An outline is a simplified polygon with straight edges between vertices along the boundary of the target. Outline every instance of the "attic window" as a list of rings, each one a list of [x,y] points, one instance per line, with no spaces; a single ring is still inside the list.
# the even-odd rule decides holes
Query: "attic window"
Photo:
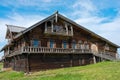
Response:
[[[51,21],[47,22],[47,27],[51,27],[51,22],[49,22]]]
[[[68,26],[68,30],[71,30],[71,26],[69,24]]]
[[[109,45],[107,44],[105,44],[105,50],[109,50]]]

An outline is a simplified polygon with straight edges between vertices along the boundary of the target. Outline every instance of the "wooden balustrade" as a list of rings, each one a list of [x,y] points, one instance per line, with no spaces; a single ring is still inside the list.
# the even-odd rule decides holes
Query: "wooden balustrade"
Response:
[[[55,35],[61,35],[68,36],[72,36],[71,31],[68,31],[68,33],[63,29],[55,32],[55,31],[52,32],[51,28],[48,28],[47,31],[44,32],[47,33]]]
[[[25,47],[22,49],[22,53],[91,53],[91,50],[83,49],[68,49],[58,48],[54,48],[40,47]]]
[[[70,49],[58,48],[54,48],[40,47],[32,47],[28,46],[30,47],[23,47],[19,50],[15,51],[11,51],[10,54],[6,55],[6,57],[8,57],[20,54],[25,53],[49,53],[53,54],[51,53],[65,54],[89,54],[89,53],[99,57],[108,59],[113,60],[117,59],[115,58],[117,57],[110,55],[113,53],[106,53],[102,51],[99,51],[99,53],[93,53],[91,49]]]

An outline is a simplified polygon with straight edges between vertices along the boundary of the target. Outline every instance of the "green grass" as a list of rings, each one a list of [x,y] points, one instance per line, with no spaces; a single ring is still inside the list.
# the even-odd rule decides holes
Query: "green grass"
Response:
[[[120,62],[103,62],[99,63],[90,65],[77,67],[65,68],[53,70],[41,71],[33,73],[29,75],[24,75],[24,73],[22,72],[8,71],[0,72],[0,80],[120,80]],[[2,65],[1,63],[0,66]]]

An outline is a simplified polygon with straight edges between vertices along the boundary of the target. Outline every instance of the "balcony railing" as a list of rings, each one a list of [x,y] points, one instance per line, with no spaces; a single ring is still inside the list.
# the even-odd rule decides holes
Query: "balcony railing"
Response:
[[[56,35],[61,35],[68,36],[72,36],[72,32],[70,31],[68,31],[68,33],[63,29],[62,29],[58,31],[54,31],[53,29],[53,33],[51,28],[48,28],[47,31],[44,32],[49,34]]]
[[[54,48],[40,47],[32,47],[28,46],[30,47],[23,47],[19,50],[14,51],[10,51],[10,54],[9,54],[4,57],[12,57],[10,56],[18,55],[24,53],[30,53],[34,54],[32,53],[36,54],[37,52],[37,54],[44,53],[53,54],[51,53],[64,54],[92,54],[96,56],[100,57],[104,59],[112,60],[116,60],[116,57],[111,55],[111,53],[106,53],[102,51],[103,52],[99,51],[99,53],[93,53],[91,49],[70,49],[58,48]]]
[[[40,47],[25,47],[22,49],[22,53],[61,53],[59,54],[64,53],[91,53],[91,50],[89,49],[70,49],[58,48],[54,48]]]

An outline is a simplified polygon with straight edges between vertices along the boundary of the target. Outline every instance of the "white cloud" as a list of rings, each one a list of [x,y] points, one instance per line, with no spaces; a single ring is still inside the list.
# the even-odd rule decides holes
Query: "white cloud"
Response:
[[[75,16],[79,16],[77,17],[82,18],[90,17],[92,15],[96,15],[96,14],[98,11],[97,7],[93,4],[91,0],[78,0],[73,4],[72,8],[73,6],[73,13],[71,13]],[[95,12],[95,13],[94,14],[94,12]]]
[[[38,8],[42,9],[49,8],[51,6],[58,5],[62,5],[62,3],[58,3],[62,1],[58,0],[1,0],[0,5],[1,5],[14,8],[16,9],[17,8],[24,8],[22,7],[26,8],[33,7],[34,9]]]
[[[84,9],[87,11],[93,11],[98,10],[96,8],[90,0],[79,0],[73,5],[73,9],[74,8],[85,10]]]
[[[116,17],[115,15],[113,19],[112,19],[108,17],[103,17],[99,16],[100,8],[99,8],[101,5],[97,6],[92,0],[77,0],[73,5],[73,13],[71,14],[74,18],[75,15],[75,21],[81,25],[100,35],[101,36],[102,36],[107,39],[119,45],[120,45],[120,35],[119,37],[120,31],[119,33],[120,27],[120,15],[119,10]],[[107,5],[108,7],[110,6],[108,5]],[[104,8],[103,6],[102,9]],[[119,52],[120,54],[120,49]],[[100,3],[102,4],[102,2]],[[116,9],[117,11],[117,8]]]

